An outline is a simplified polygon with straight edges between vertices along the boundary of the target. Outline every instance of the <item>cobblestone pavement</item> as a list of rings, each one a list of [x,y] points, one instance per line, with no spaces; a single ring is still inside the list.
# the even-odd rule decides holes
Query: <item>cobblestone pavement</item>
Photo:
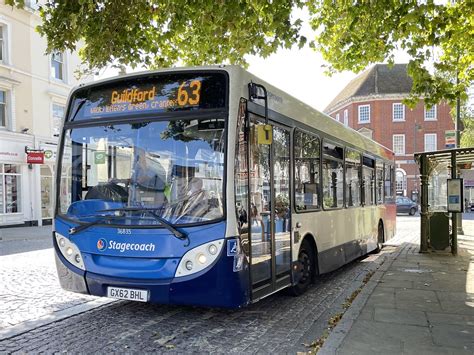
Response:
[[[200,352],[229,353],[291,353],[308,350],[303,344],[316,340],[325,332],[330,318],[343,311],[342,305],[351,294],[362,285],[366,275],[377,268],[388,254],[394,252],[396,246],[414,235],[419,235],[419,217],[401,217],[397,235],[380,254],[372,255],[352,263],[330,274],[321,277],[320,281],[305,294],[297,298],[289,296],[283,292],[271,296],[242,310],[234,311],[176,306],[166,306],[120,301],[46,325],[13,337],[0,341],[0,353],[49,352],[143,352],[147,351],[179,353]],[[55,299],[64,297],[62,302],[45,303],[44,309],[71,302],[82,302],[90,298],[60,291],[56,281],[53,285],[48,277],[45,283],[49,284],[48,297]],[[53,271],[44,268],[36,275],[47,274]],[[17,301],[15,307],[21,309],[22,301]],[[7,313],[16,308],[8,306]],[[51,255],[44,254],[43,257],[52,259]],[[9,296],[14,300],[10,290]],[[57,297],[56,293],[65,295]],[[0,307],[0,314],[4,313]]]
[[[47,314],[68,308],[95,299],[95,297],[71,293],[62,290],[57,279],[53,249],[47,249],[36,251],[9,255],[0,257],[0,331],[28,320],[36,319]]]

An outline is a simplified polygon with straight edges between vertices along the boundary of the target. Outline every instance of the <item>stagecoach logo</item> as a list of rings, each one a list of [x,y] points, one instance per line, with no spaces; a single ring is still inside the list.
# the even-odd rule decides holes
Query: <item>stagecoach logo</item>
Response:
[[[102,251],[106,249],[107,247],[107,243],[106,239],[102,238],[98,240],[97,245],[98,250]]]
[[[104,238],[100,238],[97,242],[97,248],[99,251],[103,251],[107,249],[110,250],[114,250],[118,251],[122,253],[130,251],[140,251],[151,252],[155,251],[155,243],[131,243],[117,242],[113,240],[108,241]]]

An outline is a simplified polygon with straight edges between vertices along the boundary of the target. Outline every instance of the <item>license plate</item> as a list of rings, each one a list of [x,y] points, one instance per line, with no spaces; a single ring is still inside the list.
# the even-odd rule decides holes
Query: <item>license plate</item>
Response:
[[[107,297],[118,299],[143,302],[148,302],[148,297],[149,291],[147,290],[131,289],[125,288],[111,287],[107,287]]]

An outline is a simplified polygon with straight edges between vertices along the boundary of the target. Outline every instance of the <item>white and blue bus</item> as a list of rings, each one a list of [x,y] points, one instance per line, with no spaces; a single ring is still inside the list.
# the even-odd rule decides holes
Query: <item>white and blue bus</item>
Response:
[[[242,307],[285,288],[298,295],[304,292],[317,277],[379,248],[395,232],[394,161],[391,151],[264,82],[236,65],[162,70],[135,74],[99,81],[77,87],[71,93],[60,139],[56,179],[57,192],[53,236],[58,274],[62,287],[74,292],[135,301],[233,308]]]

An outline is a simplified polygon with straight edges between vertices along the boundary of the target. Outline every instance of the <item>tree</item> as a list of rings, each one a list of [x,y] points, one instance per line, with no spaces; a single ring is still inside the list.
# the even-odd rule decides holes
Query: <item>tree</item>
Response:
[[[289,19],[293,6],[299,4],[299,0],[275,0],[271,2],[260,0],[242,1],[134,0],[48,0],[40,9],[43,22],[38,31],[48,39],[48,53],[57,50],[74,50],[81,39],[84,44],[79,52],[89,68],[95,70],[111,63],[135,67],[140,64],[150,68],[171,66],[180,63],[191,65],[218,64],[226,62],[245,65],[244,55],[249,54],[259,54],[265,56],[275,52],[280,47],[288,48],[297,43],[303,45],[306,39],[299,35],[301,21]],[[23,6],[24,0],[6,0],[9,5]]]
[[[461,115],[462,124],[464,128],[461,135],[461,147],[463,148],[470,147],[474,147],[474,107],[467,102],[461,103],[460,117]],[[452,115],[456,112],[453,110]]]
[[[275,52],[281,47],[288,48],[294,45],[304,46],[307,40],[301,33],[302,20],[290,17],[295,8],[305,8],[310,14],[310,24],[317,35],[308,44],[320,52],[328,62],[328,72],[347,70],[359,72],[372,63],[387,61],[393,63],[395,50],[404,49],[410,56],[408,71],[413,80],[412,97],[406,102],[413,106],[422,95],[429,106],[444,99],[452,103],[459,96],[465,99],[467,88],[474,79],[474,1],[461,1],[410,0],[402,1],[378,0],[339,1],[329,0],[243,0],[237,1],[137,0],[48,0],[41,10],[43,23],[38,30],[48,39],[48,52],[56,50],[74,50],[79,42],[84,44],[79,52],[90,70],[94,70],[110,64],[135,66],[141,64],[151,68],[175,65],[179,63],[192,65],[226,63],[246,65],[245,55],[254,54],[265,57]],[[23,7],[24,0],[6,0],[7,4]]]

